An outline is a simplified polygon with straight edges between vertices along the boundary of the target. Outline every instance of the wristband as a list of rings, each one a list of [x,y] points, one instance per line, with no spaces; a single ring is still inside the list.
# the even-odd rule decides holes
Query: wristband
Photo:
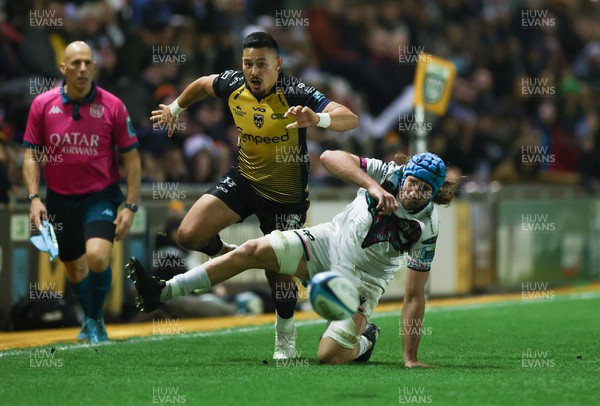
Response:
[[[182,108],[178,103],[176,98],[169,106],[169,110],[171,114],[175,117],[178,117],[179,115],[185,108]]]
[[[318,117],[319,115],[319,120],[316,126],[323,128],[327,128],[330,126],[331,122],[331,118],[329,113],[316,113]]]

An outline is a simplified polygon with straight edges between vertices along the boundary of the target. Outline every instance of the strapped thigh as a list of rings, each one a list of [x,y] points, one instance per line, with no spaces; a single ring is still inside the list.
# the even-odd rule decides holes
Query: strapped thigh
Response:
[[[276,230],[266,236],[276,255],[279,267],[279,272],[283,274],[292,275],[296,273],[299,264],[304,252],[303,243],[300,237],[293,231],[285,231],[283,232]]]

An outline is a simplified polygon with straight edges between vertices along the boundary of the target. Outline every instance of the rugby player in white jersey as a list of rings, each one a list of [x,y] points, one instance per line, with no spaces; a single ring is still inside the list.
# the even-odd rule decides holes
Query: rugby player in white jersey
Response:
[[[356,198],[330,222],[299,230],[275,231],[263,237],[248,241],[230,253],[212,260],[166,282],[152,276],[132,257],[127,266],[130,276],[134,280],[140,305],[146,308],[155,308],[174,297],[188,294],[197,289],[206,290],[248,269],[265,267],[308,280],[319,272],[334,271],[349,279],[358,289],[362,302],[353,317],[347,320],[330,322],[320,341],[317,355],[320,362],[327,364],[340,364],[369,361],[380,329],[368,322],[375,306],[404,259],[407,268],[402,322],[403,326],[422,325],[425,306],[425,288],[435,251],[439,222],[435,204],[450,204],[461,179],[446,179],[446,169],[442,160],[432,152],[414,155],[406,165],[366,158],[360,158],[342,151],[326,151],[320,158],[328,172],[360,187]],[[427,367],[417,357],[421,329],[405,328],[403,332],[403,352],[405,367]]]

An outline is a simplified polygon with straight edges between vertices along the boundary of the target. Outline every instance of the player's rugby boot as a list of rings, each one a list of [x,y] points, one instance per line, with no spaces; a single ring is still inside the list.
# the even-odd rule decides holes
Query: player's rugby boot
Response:
[[[275,349],[273,357],[274,360],[291,359],[296,358],[296,341],[297,333],[295,327],[293,331],[289,334],[279,333],[276,330],[275,339]]]
[[[363,332],[362,335],[366,337],[372,344],[370,348],[364,353],[359,357],[357,357],[353,362],[367,362],[370,358],[374,349],[380,330],[381,329],[374,324],[368,323]]]
[[[128,263],[125,267],[128,276],[133,282],[139,296],[136,299],[136,305],[142,312],[151,312],[155,310],[163,304],[159,299],[162,290],[166,285],[165,281],[161,280],[157,277],[150,274],[135,257],[131,257]]]

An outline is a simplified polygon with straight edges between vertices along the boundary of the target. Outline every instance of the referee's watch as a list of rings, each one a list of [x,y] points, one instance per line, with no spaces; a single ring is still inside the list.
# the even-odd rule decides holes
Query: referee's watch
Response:
[[[28,197],[28,201],[31,203],[35,198],[39,198],[41,199],[39,194],[29,194]]]
[[[136,213],[138,210],[138,206],[134,203],[125,203],[124,207],[130,210],[134,213]]]

